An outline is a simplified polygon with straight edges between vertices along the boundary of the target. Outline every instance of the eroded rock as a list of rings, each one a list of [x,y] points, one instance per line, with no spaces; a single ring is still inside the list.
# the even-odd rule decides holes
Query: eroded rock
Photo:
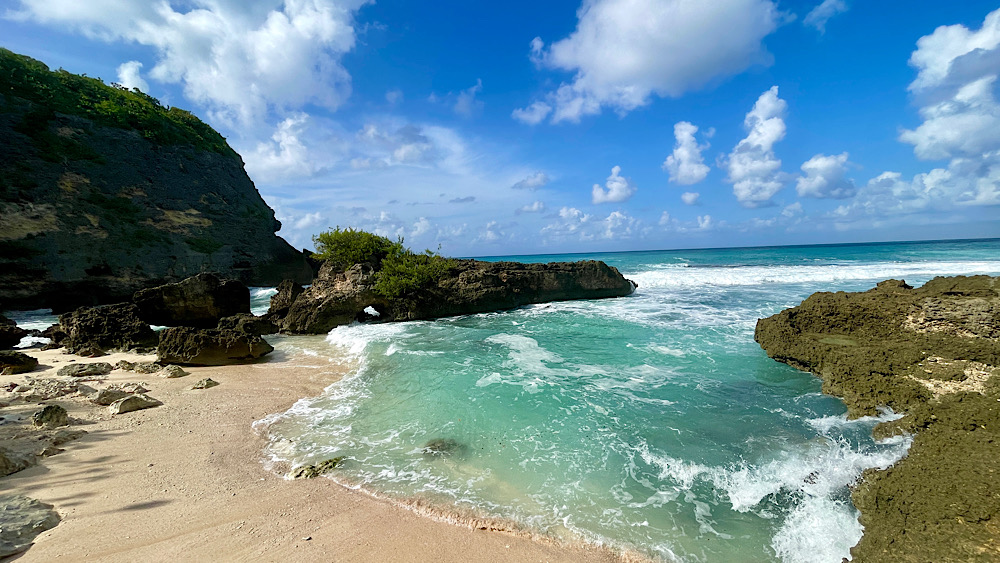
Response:
[[[0,375],[10,375],[29,372],[37,368],[39,362],[35,358],[19,352],[9,351],[0,351]]]
[[[247,313],[224,318],[219,321],[217,328],[221,330],[232,330],[258,336],[264,335],[273,334],[278,332],[278,326],[268,318],[260,317]]]
[[[1,315],[0,316],[0,349],[12,348],[16,346],[24,336],[28,334],[26,331],[16,326],[16,322]]]
[[[192,390],[206,389],[220,385],[219,383],[209,378],[204,379],[200,380],[191,387]]]
[[[0,557],[5,557],[19,553],[27,549],[38,535],[44,531],[55,527],[60,521],[60,517],[55,511],[53,506],[21,495],[0,495]]]
[[[95,392],[91,397],[91,401],[96,404],[104,406],[108,406],[115,402],[128,396],[147,392],[149,389],[138,383],[118,383],[109,385],[105,388]]]
[[[106,362],[95,362],[91,363],[74,363],[63,367],[58,370],[57,375],[65,377],[86,377],[101,376],[109,374],[113,369],[112,365]]]
[[[32,424],[35,426],[53,428],[68,425],[68,413],[62,406],[56,405],[48,405],[36,412],[32,416]]]
[[[170,379],[171,378],[177,378],[184,377],[190,374],[179,366],[175,365],[167,365],[158,373],[161,377]]]
[[[319,463],[300,467],[293,471],[292,477],[295,479],[306,479],[318,477],[333,470],[343,463],[344,457],[341,456],[323,461]]]
[[[144,394],[133,394],[115,401],[107,408],[112,415],[122,414],[139,410],[161,406],[162,402]]]
[[[136,349],[145,350],[156,346],[157,340],[156,334],[147,323],[139,317],[139,310],[135,305],[126,303],[93,307],[83,307],[60,316],[60,330],[67,335],[59,341],[71,353],[84,356],[98,356],[109,350],[127,350]]]
[[[230,330],[200,329],[185,327],[176,327],[163,330],[160,336],[160,344],[158,348],[158,361],[162,363],[170,363],[182,365],[224,365],[244,363],[257,359],[271,352],[274,348],[259,336]]]
[[[202,273],[177,283],[164,285],[136,292],[132,300],[139,308],[141,317],[150,324],[175,327],[180,326],[189,326],[207,328],[216,326],[221,318],[250,312],[250,296],[248,287],[238,280],[222,279],[212,273]]]

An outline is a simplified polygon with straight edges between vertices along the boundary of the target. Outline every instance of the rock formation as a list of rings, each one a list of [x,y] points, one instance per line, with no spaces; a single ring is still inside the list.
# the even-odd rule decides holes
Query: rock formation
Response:
[[[224,365],[243,363],[257,359],[271,352],[273,348],[259,336],[231,330],[205,329],[198,329],[186,327],[176,327],[163,330],[160,334],[160,341],[157,351],[159,362],[193,366]]]
[[[29,372],[37,368],[39,362],[35,358],[19,352],[9,351],[0,351],[0,375],[10,375]]]
[[[357,264],[344,271],[338,271],[331,262],[325,263],[311,286],[296,297],[285,315],[280,319],[275,309],[270,314],[284,331],[295,333],[324,333],[336,326],[359,320],[398,321],[428,319],[509,309],[529,304],[576,299],[591,299],[627,296],[635,290],[635,284],[624,278],[616,269],[598,261],[586,261],[569,263],[529,264],[509,262],[485,262],[473,260],[454,260],[447,274],[428,287],[398,299],[387,299],[375,290],[375,267],[370,264]]]
[[[44,531],[55,527],[60,521],[60,517],[55,511],[53,506],[30,498],[18,495],[1,495],[0,500],[0,558],[16,554],[26,550],[31,544],[35,537]]]
[[[890,407],[905,417],[875,427],[876,438],[907,432],[915,435],[908,455],[886,471],[868,470],[852,494],[866,532],[851,552],[854,560],[870,562],[983,561],[1000,560],[996,523],[1000,517],[1000,494],[997,485],[997,461],[1000,457],[1000,302],[1000,277],[961,277],[935,278],[917,290],[896,279],[883,282],[870,291],[858,293],[816,293],[797,306],[758,322],[755,338],[771,357],[822,377],[824,392],[843,398],[851,417],[874,414],[879,407]]]
[[[94,362],[92,363],[76,363],[64,366],[58,370],[57,375],[61,377],[91,377],[107,375],[113,370],[113,366],[105,362]]]
[[[150,326],[140,318],[138,308],[131,302],[93,307],[82,307],[70,313],[66,313],[60,316],[59,330],[67,335],[59,341],[71,353],[90,356],[100,355],[109,350],[149,349],[156,346],[158,340],[157,336]]]
[[[16,322],[1,315],[0,316],[0,349],[11,348],[15,347],[23,337],[27,335],[27,331],[16,326]]]
[[[245,284],[236,280],[222,279],[212,273],[201,273],[176,283],[168,284],[136,292],[132,299],[138,309],[139,315],[144,321],[154,325],[169,326],[186,326],[208,328],[215,327],[221,318],[250,312],[250,299],[249,290]]]
[[[177,108],[166,108],[145,94],[104,85],[100,81],[60,71],[51,73],[42,63],[3,49],[0,53],[0,293],[5,307],[26,308],[50,307],[59,312],[72,308],[124,300],[140,289],[178,280],[205,271],[214,271],[251,285],[275,285],[285,278],[308,284],[313,274],[302,253],[274,234],[281,226],[245,172],[243,162],[220,135],[191,114]]]

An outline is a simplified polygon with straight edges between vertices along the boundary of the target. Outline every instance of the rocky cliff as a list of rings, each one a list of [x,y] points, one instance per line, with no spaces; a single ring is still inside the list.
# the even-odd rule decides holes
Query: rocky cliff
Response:
[[[452,260],[448,272],[426,287],[402,297],[389,300],[375,289],[375,268],[370,264],[356,264],[345,271],[336,268],[332,262],[325,263],[311,286],[293,298],[289,307],[285,293],[280,293],[272,299],[275,320],[284,331],[295,333],[324,333],[336,326],[359,320],[398,321],[427,319],[508,309],[524,305],[552,301],[605,298],[627,296],[635,290],[635,284],[622,276],[618,270],[598,261],[528,264],[509,262],[484,262],[472,260]],[[287,283],[283,288],[290,294],[295,289]]]
[[[126,299],[139,289],[179,280],[207,270],[254,285],[275,285],[287,277],[307,284],[312,274],[302,254],[274,234],[281,227],[244,170],[242,160],[216,132],[186,111],[160,106],[156,100],[137,91],[129,91],[62,71],[51,72],[41,63],[0,48],[0,303],[7,308],[48,306],[59,309]]]
[[[1000,293],[1000,277],[935,278],[917,290],[896,279],[883,282],[863,293],[816,293],[798,306],[758,322],[755,337],[770,357],[821,376],[824,392],[843,398],[851,417],[872,414],[886,406],[905,416],[899,420],[880,424],[875,429],[876,438],[906,433],[915,435],[908,455],[886,471],[868,470],[852,494],[866,532],[852,552],[854,561],[879,562],[959,562],[1000,560],[1000,474]]]

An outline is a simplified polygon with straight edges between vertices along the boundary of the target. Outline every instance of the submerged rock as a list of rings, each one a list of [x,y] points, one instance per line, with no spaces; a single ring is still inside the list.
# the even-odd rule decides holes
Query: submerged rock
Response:
[[[35,358],[19,352],[9,351],[0,351],[0,375],[11,375],[29,372],[37,368],[39,362]]]
[[[40,533],[56,526],[60,521],[60,517],[55,511],[53,506],[21,495],[0,495],[0,558],[16,554],[26,550]]]
[[[221,318],[250,312],[250,294],[246,285],[236,280],[222,279],[212,273],[202,273],[177,283],[168,284],[136,292],[132,300],[138,307],[141,316],[145,321],[155,325],[170,326],[189,326],[207,328],[215,327]]]
[[[93,363],[76,363],[65,366],[58,370],[57,375],[67,377],[87,377],[107,375],[113,370],[113,366],[106,362],[95,362]]]
[[[873,414],[881,407],[890,407],[904,418],[875,426],[874,435],[881,438],[904,433],[915,434],[908,455],[886,470],[867,470],[851,495],[865,529],[863,537],[851,551],[854,560],[868,562],[989,561],[1000,555],[994,522],[1000,519],[1000,497],[997,493],[996,470],[1000,448],[1000,278],[960,276],[934,279],[917,289],[897,280],[888,280],[863,293],[815,293],[798,306],[758,321],[755,338],[772,358],[818,375],[823,381],[823,392],[843,398],[851,417]]]
[[[465,445],[453,439],[447,438],[439,438],[428,441],[422,449],[423,454],[427,456],[438,457],[450,456],[463,453],[466,449]]]
[[[162,402],[144,394],[134,394],[114,401],[108,408],[110,414],[115,415],[122,414],[139,410],[161,406]]]
[[[147,323],[140,319],[138,309],[134,304],[123,303],[94,307],[83,307],[60,316],[59,329],[67,335],[60,341],[70,353],[89,356],[102,354],[108,350],[148,349],[155,346],[157,342],[156,334]]]
[[[326,460],[316,464],[299,467],[292,473],[292,478],[297,479],[308,479],[320,476],[331,471],[343,463],[344,457],[341,456]]]
[[[39,411],[35,412],[32,416],[32,424],[35,426],[42,426],[52,428],[68,425],[68,414],[64,407],[57,405],[48,405]]]
[[[244,363],[257,359],[273,351],[273,347],[259,336],[231,330],[199,329],[184,327],[176,327],[163,330],[160,335],[160,344],[158,348],[158,361],[162,363],[172,363],[182,365],[224,365]]]
[[[399,299],[387,299],[375,290],[377,268],[371,264],[357,264],[344,271],[338,270],[330,261],[324,264],[316,280],[296,298],[279,322],[284,331],[296,333],[326,333],[334,327],[360,320],[372,320],[369,311],[374,310],[379,321],[402,321],[428,319],[509,309],[525,305],[554,301],[624,297],[634,292],[636,285],[622,276],[618,270],[598,261],[567,262],[543,264],[526,264],[511,262],[484,262],[473,260],[452,260],[446,274],[428,286]]]

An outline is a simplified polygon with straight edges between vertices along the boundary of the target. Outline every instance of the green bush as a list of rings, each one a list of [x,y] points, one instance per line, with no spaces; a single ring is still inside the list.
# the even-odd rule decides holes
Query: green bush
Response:
[[[402,240],[394,242],[385,237],[352,228],[342,229],[338,226],[334,229],[312,237],[316,247],[315,258],[332,262],[335,267],[344,270],[358,263],[369,262],[377,266],[387,256],[391,253],[402,249]]]
[[[345,270],[355,264],[366,262],[373,264],[376,268],[374,290],[389,300],[408,296],[419,290],[430,286],[447,273],[454,266],[454,261],[429,250],[419,253],[415,253],[404,247],[402,238],[395,242],[385,237],[352,228],[343,229],[339,227],[312,237],[317,250],[313,255],[315,258],[330,261],[340,270]]]

